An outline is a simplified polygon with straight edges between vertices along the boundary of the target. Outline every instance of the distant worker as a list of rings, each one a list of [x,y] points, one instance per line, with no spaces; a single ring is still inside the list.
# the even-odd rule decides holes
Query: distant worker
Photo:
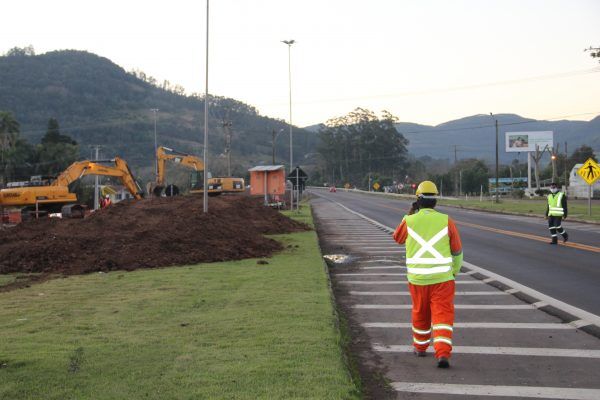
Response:
[[[419,357],[425,357],[427,349],[432,341],[438,368],[448,368],[451,354],[454,317],[455,278],[459,272],[463,258],[461,239],[454,223],[447,215],[434,210],[438,189],[432,181],[422,181],[416,191],[417,199],[392,236],[398,244],[406,244],[406,260],[408,284],[412,299],[412,323],[414,354]]]
[[[548,202],[546,210],[546,220],[547,218],[552,241],[548,244],[557,245],[557,238],[558,234],[561,234],[564,242],[567,242],[569,237],[567,232],[562,226],[562,220],[567,218],[568,211],[567,204],[567,196],[557,188],[557,184],[553,182],[550,188],[551,193],[548,196]]]
[[[105,195],[105,197],[101,200],[101,204],[100,204],[102,209],[106,208],[112,204],[111,200],[109,196],[110,195]]]

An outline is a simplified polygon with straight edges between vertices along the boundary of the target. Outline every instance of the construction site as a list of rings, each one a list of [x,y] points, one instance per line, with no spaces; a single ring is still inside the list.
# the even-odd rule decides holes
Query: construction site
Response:
[[[0,274],[15,273],[41,273],[45,277],[51,276],[163,267],[269,256],[276,251],[282,249],[282,244],[263,235],[302,231],[310,228],[284,216],[276,210],[263,206],[261,199],[243,195],[222,196],[211,198],[209,212],[202,212],[202,195],[151,198],[140,200],[124,201],[93,213],[84,219],[41,218],[0,230]]]

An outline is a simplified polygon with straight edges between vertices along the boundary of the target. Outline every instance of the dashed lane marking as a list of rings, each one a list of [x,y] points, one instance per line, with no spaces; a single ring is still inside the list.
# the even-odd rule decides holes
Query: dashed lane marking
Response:
[[[452,354],[475,354],[498,355],[525,356],[556,357],[596,358],[600,358],[600,350],[578,349],[537,348],[517,347],[494,347],[472,346],[452,346]],[[408,352],[412,352],[413,346],[409,345],[392,345],[386,346],[378,345],[374,345],[373,350],[380,352],[398,352],[403,353]]]
[[[525,329],[572,330],[577,328],[570,324],[564,323],[505,323],[483,322],[466,322],[462,323],[458,322],[453,324],[454,327],[467,329],[471,328],[496,329]],[[379,322],[373,322],[371,323],[364,323],[360,325],[366,328],[411,328],[413,323]]]
[[[488,396],[518,398],[524,397],[529,398],[559,399],[566,400],[596,400],[600,399],[600,389],[594,389],[565,388],[557,387],[542,387],[520,386],[485,385],[445,384],[437,383],[392,382],[391,385],[395,390],[401,392],[422,393],[473,396]]]

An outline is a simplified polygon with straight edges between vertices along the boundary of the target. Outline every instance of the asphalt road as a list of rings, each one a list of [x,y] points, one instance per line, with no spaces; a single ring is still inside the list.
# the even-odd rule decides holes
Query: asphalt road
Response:
[[[446,213],[456,222],[460,232],[466,261],[513,280],[554,298],[600,316],[600,225],[592,225],[567,221],[562,224],[570,235],[569,246],[551,246],[547,222],[540,218],[497,214],[459,209],[452,207],[438,207],[439,211]],[[339,190],[336,194],[325,190],[318,190],[318,194],[335,201],[384,225],[395,228],[410,207],[410,202],[381,196]]]

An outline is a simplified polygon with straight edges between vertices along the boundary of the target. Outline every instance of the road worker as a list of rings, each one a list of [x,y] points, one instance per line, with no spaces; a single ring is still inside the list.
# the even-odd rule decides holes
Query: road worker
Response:
[[[567,195],[558,189],[557,184],[553,182],[550,187],[550,193],[547,198],[548,202],[546,210],[546,220],[547,218],[552,241],[548,244],[557,245],[557,238],[558,234],[561,234],[564,242],[567,242],[569,236],[566,231],[562,226],[562,220],[567,218],[568,209],[567,208]]]
[[[455,224],[447,215],[434,210],[438,189],[432,181],[422,181],[416,191],[417,199],[392,236],[398,244],[406,244],[406,260],[408,284],[412,300],[412,323],[414,354],[419,357],[425,357],[429,345],[432,341],[438,368],[448,368],[451,355],[454,311],[455,278],[461,267],[463,257],[461,240]]]
[[[109,195],[106,195],[101,201],[101,207],[102,209],[106,208],[112,204],[110,203],[112,203],[110,198]]]

